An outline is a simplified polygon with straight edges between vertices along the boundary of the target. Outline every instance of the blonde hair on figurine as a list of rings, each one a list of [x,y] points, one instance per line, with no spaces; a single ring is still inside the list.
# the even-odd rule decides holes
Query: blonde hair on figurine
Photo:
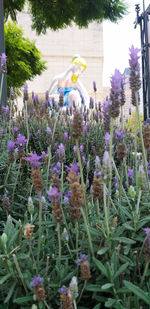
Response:
[[[86,61],[82,58],[81,59],[80,55],[74,55],[72,59],[72,64],[82,66],[83,69],[85,70],[87,66],[87,65]]]

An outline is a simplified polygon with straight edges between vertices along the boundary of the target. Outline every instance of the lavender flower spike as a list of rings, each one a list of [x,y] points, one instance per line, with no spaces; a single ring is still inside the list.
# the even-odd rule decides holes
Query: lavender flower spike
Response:
[[[69,285],[69,288],[73,297],[74,301],[78,296],[78,290],[77,277],[73,276],[75,277],[72,277],[72,279]]]
[[[42,283],[43,279],[43,278],[36,276],[34,276],[32,282],[31,280],[30,286],[33,288],[35,288],[35,286],[41,283]]]
[[[129,48],[130,54],[129,64],[130,66],[130,79],[129,77],[130,87],[133,92],[134,92],[138,91],[141,87],[140,72],[140,65],[138,59],[139,61],[140,56],[138,54],[140,51],[140,49],[136,48],[132,45],[130,49]]]
[[[24,93],[23,102],[27,101],[29,97],[28,96],[28,85],[26,83],[24,86]]]
[[[44,155],[39,156],[35,153],[31,153],[31,156],[25,158],[25,160],[29,162],[32,168],[37,168],[41,165],[40,164],[39,160],[44,157],[42,156]]]
[[[6,53],[2,53],[0,57],[1,59],[1,64],[0,69],[1,73],[6,74],[7,72],[7,67],[6,63],[7,57],[5,54]]]
[[[147,236],[147,241],[149,248],[150,246],[150,228],[143,228],[143,229]]]
[[[120,72],[120,71],[116,69],[114,75],[112,75],[111,80],[111,86],[110,97],[111,103],[109,107],[109,113],[112,118],[115,118],[119,116],[120,110],[121,101],[122,95],[121,97],[122,89],[122,84],[123,76]]]
[[[61,193],[57,191],[59,190],[55,187],[54,187],[50,190],[51,191],[47,190],[48,197],[51,203],[52,202],[60,199]]]

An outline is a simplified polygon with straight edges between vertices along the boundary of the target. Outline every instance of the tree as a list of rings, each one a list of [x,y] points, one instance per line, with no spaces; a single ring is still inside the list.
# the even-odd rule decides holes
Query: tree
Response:
[[[7,60],[7,90],[9,95],[11,85],[17,93],[27,80],[30,80],[37,75],[39,75],[46,69],[45,62],[41,60],[41,54],[35,45],[34,40],[33,42],[23,36],[23,30],[17,26],[15,22],[9,22],[4,26],[5,40]]]
[[[103,19],[108,19],[115,22],[123,16],[126,12],[126,8],[124,0],[27,0],[30,6],[30,10],[32,17],[32,27],[36,30],[38,34],[45,33],[47,28],[50,28],[54,30],[60,29],[70,25],[72,21],[73,22],[80,27],[87,27],[89,23],[93,21],[102,22]],[[5,18],[7,19],[9,15],[15,21],[17,12],[22,10],[26,1],[26,0],[4,0],[4,4]]]

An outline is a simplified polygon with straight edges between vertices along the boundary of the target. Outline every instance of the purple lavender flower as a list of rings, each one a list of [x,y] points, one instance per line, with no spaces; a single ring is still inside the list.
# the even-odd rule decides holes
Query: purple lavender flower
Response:
[[[121,131],[117,129],[115,130],[116,138],[118,141],[122,141],[124,136],[126,132],[125,130],[121,130]]]
[[[47,190],[47,194],[50,201],[51,202],[53,202],[60,199],[61,194],[56,187],[54,187],[50,190]]]
[[[131,179],[134,175],[134,170],[129,168],[128,169],[128,178]]]
[[[46,131],[47,135],[51,135],[50,136],[52,135],[52,131],[50,127],[47,126]]]
[[[32,282],[31,280],[30,286],[34,289],[36,286],[37,285],[42,283],[43,279],[43,278],[36,276],[34,276]]]
[[[28,86],[26,83],[24,86],[23,102],[28,101],[29,96],[28,95]]]
[[[7,72],[7,67],[6,60],[7,62],[7,57],[5,53],[2,53],[0,57],[1,59],[1,64],[0,69],[1,73],[6,74]]]
[[[147,241],[149,248],[150,246],[150,228],[143,228],[144,231],[147,236]]]
[[[17,133],[19,129],[18,128],[17,126],[14,126],[13,130],[16,134]]]
[[[61,143],[58,148],[56,152],[58,157],[61,162],[63,162],[65,159],[65,149],[63,144]]]
[[[14,91],[12,86],[10,89],[10,98],[13,102],[14,100]]]
[[[68,289],[64,284],[58,291],[60,292],[58,293],[65,294],[66,295],[68,291]]]
[[[2,106],[2,111],[4,112],[5,116],[8,116],[9,114],[9,109],[8,105],[6,106]]]
[[[41,132],[42,131],[38,130],[37,133],[38,138],[40,138]]]
[[[70,200],[72,195],[72,191],[68,191],[64,196],[64,200],[65,206],[64,205],[65,208],[70,204]]]
[[[51,164],[50,171],[51,174],[55,174],[60,175],[61,171],[61,166],[62,166],[60,162],[59,161],[55,164],[56,163]]]
[[[105,140],[106,148],[108,149],[110,145],[110,134],[107,132],[105,135]]]
[[[110,156],[108,151],[105,151],[103,157],[103,163],[102,176],[103,182],[107,183],[109,181],[110,177],[111,165]]]
[[[39,99],[38,95],[34,95],[33,102],[35,105],[39,105]]]
[[[17,139],[17,145],[22,146],[24,146],[26,144],[27,140],[28,139],[24,138],[26,137],[20,134],[18,134]]]
[[[64,132],[64,141],[67,142],[68,138],[68,132]]]
[[[74,154],[77,154],[77,147],[75,146],[74,145],[73,150]]]
[[[133,140],[133,134],[130,134],[130,138],[132,142]]]
[[[96,156],[95,161],[95,169],[98,170],[101,168],[100,160],[99,156]]]
[[[138,54],[141,50],[137,48],[136,48],[132,45],[130,49],[129,48],[130,54],[129,64],[130,66],[130,79],[129,77],[130,87],[133,92],[134,92],[138,91],[141,87],[140,72],[140,67],[139,60],[140,56]]]
[[[79,163],[73,163],[70,169],[70,171],[72,171],[77,174],[79,169]]]
[[[84,147],[82,144],[79,148],[81,153],[83,153]]]
[[[122,81],[123,77],[119,70],[116,69],[114,75],[112,75],[111,80],[111,85],[110,98],[111,102],[109,108],[109,113],[112,118],[115,118],[119,116],[120,111],[121,99],[122,86]]]
[[[67,231],[66,228],[64,228],[63,233],[62,232],[61,236],[64,242],[68,242],[69,240],[69,236]]]
[[[141,131],[137,130],[137,137],[140,137],[140,132]]]
[[[25,160],[29,162],[32,168],[37,168],[41,165],[40,164],[39,160],[43,158],[43,155],[39,156],[34,152],[35,153],[31,153],[31,156],[27,157],[25,157]]]
[[[94,101],[92,97],[90,97],[90,99],[89,108],[92,109],[94,108]]]
[[[109,100],[107,100],[103,102],[102,108],[103,112],[102,110],[103,118],[103,127],[105,132],[110,132],[110,118],[109,111],[109,107],[111,103]]]
[[[7,146],[8,150],[14,150],[15,146],[15,143],[13,141],[9,141]]]
[[[77,277],[73,276],[75,277],[72,277],[72,279],[69,285],[69,288],[73,297],[74,301],[78,296],[78,290]]]
[[[95,93],[97,90],[96,83],[97,82],[93,81],[93,89]]]
[[[84,261],[88,261],[88,255],[83,254],[81,253],[79,258],[76,262],[78,266],[79,265]]]

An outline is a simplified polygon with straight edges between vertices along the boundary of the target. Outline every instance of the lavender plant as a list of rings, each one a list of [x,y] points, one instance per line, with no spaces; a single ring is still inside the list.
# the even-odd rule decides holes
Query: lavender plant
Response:
[[[131,136],[126,124],[122,122],[120,128],[116,127],[115,119],[119,117],[121,105],[123,114],[123,109],[125,105],[123,91],[124,80],[121,73],[117,69],[111,79],[111,86],[110,97],[103,102],[101,112],[101,104],[96,102],[96,84],[93,83],[95,99],[90,98],[90,112],[86,107],[79,111],[74,105],[70,108],[62,109],[63,99],[62,93],[57,106],[54,101],[49,109],[47,91],[45,97],[45,101],[40,103],[37,95],[33,93],[31,106],[29,107],[27,85],[24,89],[24,109],[20,112],[9,106],[2,109],[5,116],[0,126],[0,271],[0,302],[4,308],[20,309],[37,308],[61,309],[112,308],[147,309],[150,305],[149,263],[150,259],[149,223],[150,219],[149,208],[150,199],[149,194],[150,159],[149,150],[149,120],[144,124],[143,129]],[[136,94],[140,85],[138,57],[138,50],[132,47],[130,51],[131,55],[131,74],[130,78],[131,86]],[[142,148],[142,155],[137,158],[135,154],[140,153]],[[139,142],[134,143],[138,133]],[[139,122],[139,128],[143,127]],[[135,96],[137,105],[137,95]]]

